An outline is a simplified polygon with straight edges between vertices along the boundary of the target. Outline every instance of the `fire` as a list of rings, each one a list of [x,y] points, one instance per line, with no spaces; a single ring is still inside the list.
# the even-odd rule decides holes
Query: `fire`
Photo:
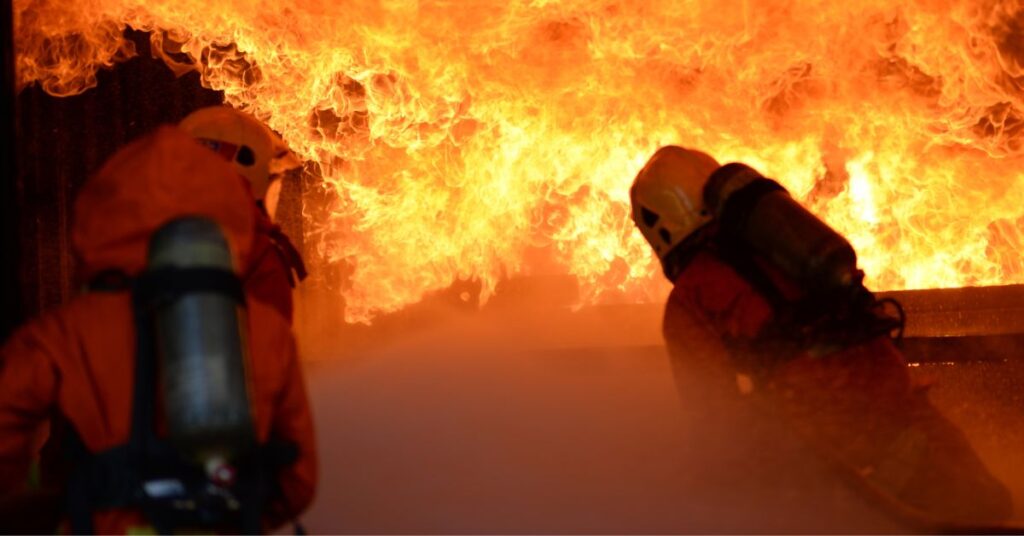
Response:
[[[177,71],[199,69],[204,85],[224,91],[228,102],[269,122],[321,177],[331,203],[310,233],[322,258],[348,266],[346,280],[338,282],[350,321],[397,309],[458,278],[478,278],[487,294],[504,276],[569,271],[579,279],[583,303],[650,300],[664,292],[656,261],[628,218],[628,186],[648,156],[659,146],[672,143],[699,148],[724,161],[741,160],[780,180],[795,196],[852,240],[873,289],[891,289],[1023,283],[1024,230],[1024,93],[1024,5],[1014,0],[918,0],[899,7],[887,0],[738,1],[734,0],[337,2],[326,0],[245,1],[14,0],[21,84],[39,83],[53,95],[73,95],[95,85],[95,73],[136,53],[120,36],[124,26],[153,31],[155,49]]]

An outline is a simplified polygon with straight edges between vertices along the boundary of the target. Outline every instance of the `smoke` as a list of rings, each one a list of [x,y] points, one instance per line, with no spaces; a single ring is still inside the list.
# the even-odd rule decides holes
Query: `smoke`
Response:
[[[646,333],[603,347],[574,344],[557,348],[554,337],[538,344],[528,320],[540,314],[537,309],[435,319],[428,330],[408,330],[362,351],[355,359],[316,361],[307,365],[321,451],[321,492],[305,520],[312,531],[359,533],[741,533],[903,532],[851,491],[788,433],[753,407],[701,399],[678,391],[670,362],[661,344],[650,345]],[[571,313],[548,310],[541,319],[554,334],[573,330]]]

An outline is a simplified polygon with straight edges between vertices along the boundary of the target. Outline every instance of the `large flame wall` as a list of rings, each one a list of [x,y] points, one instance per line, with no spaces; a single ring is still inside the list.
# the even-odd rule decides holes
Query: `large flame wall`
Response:
[[[723,161],[742,160],[779,179],[802,201],[850,238],[874,289],[1024,283],[1024,177],[1021,138],[1024,121],[1024,6],[1017,1],[926,0],[895,7],[891,1],[532,1],[347,2],[299,0],[257,1],[15,0],[17,63],[21,84],[38,83],[54,95],[73,95],[95,85],[95,72],[135,54],[121,33],[125,26],[153,31],[155,49],[178,72],[197,68],[205,86],[224,91],[227,101],[268,121],[321,177],[330,201],[326,217],[311,218],[309,235],[323,259],[348,265],[346,282],[339,282],[349,320],[363,320],[401,307],[458,278],[478,278],[487,293],[505,276],[565,270],[579,277],[584,302],[648,299],[660,289],[657,263],[628,218],[628,186],[647,157],[660,145],[674,143],[701,148]]]

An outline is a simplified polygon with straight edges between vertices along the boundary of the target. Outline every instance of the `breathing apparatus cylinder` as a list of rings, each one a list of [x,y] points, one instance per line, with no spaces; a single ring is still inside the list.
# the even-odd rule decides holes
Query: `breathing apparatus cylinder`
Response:
[[[228,244],[218,224],[206,218],[186,217],[171,221],[155,232],[149,244],[147,274],[156,276],[158,291],[170,297],[157,302],[154,311],[155,342],[164,407],[171,442],[183,457],[205,468],[212,480],[230,480],[232,475],[231,462],[255,444],[247,371],[247,353],[244,303]]]
[[[863,272],[857,268],[857,258],[852,246],[838,233],[795,201],[781,185],[743,164],[733,163],[724,166],[713,172],[703,190],[704,202],[720,221],[720,231],[724,240],[738,242],[770,261],[786,275],[804,286],[809,292],[823,296],[839,296],[856,301],[870,299],[870,294],[862,287]]]

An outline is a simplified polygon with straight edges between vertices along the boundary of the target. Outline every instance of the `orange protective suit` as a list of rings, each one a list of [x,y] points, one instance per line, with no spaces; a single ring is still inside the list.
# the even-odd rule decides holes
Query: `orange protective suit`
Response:
[[[86,292],[67,304],[36,319],[19,329],[0,351],[0,496],[21,487],[38,444],[33,440],[42,423],[57,413],[73,426],[90,452],[99,452],[126,442],[130,434],[136,343],[130,292]],[[75,202],[72,240],[86,280],[109,269],[135,276],[144,268],[148,239],[158,227],[177,216],[198,215],[216,220],[230,240],[239,269],[243,272],[253,240],[256,218],[253,205],[232,167],[176,128],[165,127],[117,152],[83,187]],[[265,520],[269,527],[299,515],[311,502],[316,482],[316,458],[313,425],[295,342],[287,322],[269,306],[247,298],[249,365],[254,421],[258,440],[263,442],[274,436],[298,445],[299,461],[277,473],[283,496],[270,505]],[[147,526],[140,513],[128,510],[107,510],[94,513],[93,524],[97,533],[123,533],[133,527]]]

